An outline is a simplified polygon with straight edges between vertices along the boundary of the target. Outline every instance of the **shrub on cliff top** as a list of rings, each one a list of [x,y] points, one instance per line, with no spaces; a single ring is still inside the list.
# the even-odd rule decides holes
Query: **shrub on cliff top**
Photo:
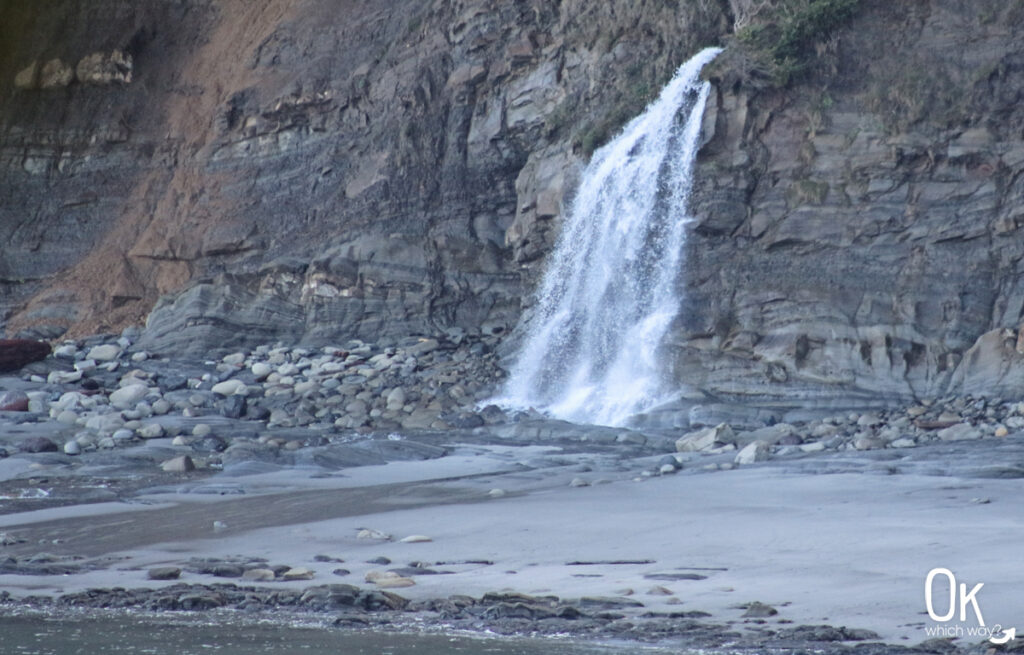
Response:
[[[751,69],[780,87],[790,84],[805,74],[833,33],[855,15],[860,0],[768,0],[751,8],[747,14],[737,17],[736,45],[743,50],[752,63]]]

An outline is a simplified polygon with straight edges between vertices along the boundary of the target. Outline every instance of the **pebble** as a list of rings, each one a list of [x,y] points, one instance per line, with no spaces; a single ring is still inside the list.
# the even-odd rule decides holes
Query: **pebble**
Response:
[[[746,446],[739,451],[734,459],[734,463],[738,465],[747,465],[767,460],[770,454],[770,446],[767,442],[758,440],[751,443]]]
[[[944,441],[957,441],[978,439],[982,436],[980,431],[967,423],[959,423],[940,430],[936,433],[939,438]]]
[[[590,486],[590,483],[583,479],[578,477],[573,479],[570,483],[569,487],[585,487]]]
[[[410,578],[402,576],[392,571],[386,571],[384,572],[372,570],[365,574],[364,580],[374,584],[381,588],[400,588],[414,586],[416,582]]]
[[[192,435],[196,437],[204,437],[209,435],[212,433],[212,429],[210,425],[203,423],[199,423],[194,426],[192,430]]]
[[[159,567],[153,568],[148,571],[148,579],[153,580],[163,581],[170,580],[176,580],[180,578],[182,572],[179,567]]]
[[[117,359],[121,353],[122,349],[118,345],[108,344],[102,344],[93,347],[88,352],[85,359],[90,359],[99,362],[108,362]]]
[[[59,412],[56,417],[57,422],[72,426],[78,423],[78,414],[70,409],[66,409]]]
[[[68,455],[75,456],[81,454],[82,450],[81,445],[75,440],[70,440],[64,444],[63,448],[63,452]]]
[[[304,580],[311,580],[315,576],[314,571],[304,567],[295,567],[297,568],[292,568],[286,571],[281,575],[282,579],[287,581]]]
[[[222,358],[222,362],[233,366],[239,366],[243,364],[246,359],[246,354],[243,352],[237,352],[225,356]]]
[[[359,530],[356,536],[358,539],[381,540],[388,541],[392,540],[392,536],[386,533],[374,529],[364,528]]]
[[[256,381],[262,381],[267,379],[267,378],[273,371],[271,366],[262,362],[257,362],[252,365],[250,369]]]
[[[400,543],[421,543],[432,542],[433,540],[431,537],[423,535],[410,535],[399,540]]]
[[[168,460],[162,463],[161,467],[163,471],[175,473],[187,472],[195,470],[195,465],[192,459],[187,455],[183,455]]]
[[[31,453],[58,452],[59,449],[56,443],[44,436],[31,436],[24,439],[18,443],[18,447],[22,452]]]
[[[495,488],[488,491],[488,496],[492,498],[500,498],[506,496],[506,491],[500,488]]]
[[[78,352],[77,346],[73,344],[65,344],[54,349],[53,354],[54,357],[64,359],[75,359],[75,357]]]
[[[145,385],[139,384],[132,384],[120,388],[112,392],[109,397],[110,404],[119,409],[128,409],[132,407],[149,393],[149,389]]]
[[[399,576],[400,577],[386,578],[376,581],[375,583],[378,587],[383,589],[404,588],[415,586],[415,582],[413,579]]]
[[[244,571],[242,578],[243,580],[254,581],[273,581],[276,577],[274,570],[263,568],[255,568]]]
[[[164,429],[162,425],[158,423],[148,423],[137,429],[136,434],[143,439],[150,439],[159,438],[164,436]]]
[[[240,380],[233,379],[215,384],[212,388],[212,392],[223,396],[240,395],[247,393],[247,389],[245,383]]]
[[[777,615],[778,611],[774,607],[758,601],[755,601],[748,604],[742,618],[765,618]]]

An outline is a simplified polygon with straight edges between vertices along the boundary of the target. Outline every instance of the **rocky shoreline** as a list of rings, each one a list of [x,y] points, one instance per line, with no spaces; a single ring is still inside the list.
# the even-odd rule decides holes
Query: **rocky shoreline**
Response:
[[[0,607],[12,611],[36,611],[50,614],[95,610],[137,613],[180,613],[214,621],[225,612],[284,623],[297,616],[317,621],[326,628],[403,632],[459,632],[508,637],[555,637],[593,643],[628,642],[714,653],[760,652],[880,655],[911,654],[949,655],[1016,651],[1020,648],[992,649],[990,643],[958,647],[943,639],[927,640],[915,646],[885,644],[870,630],[824,625],[769,626],[766,619],[777,614],[775,608],[756,602],[744,607],[742,627],[711,622],[709,613],[698,611],[642,611],[643,603],[624,597],[584,597],[572,599],[507,592],[490,592],[478,598],[462,595],[413,602],[394,592],[362,589],[348,584],[317,585],[301,590],[277,590],[226,583],[222,584],[178,584],[158,589],[95,589],[54,598],[37,596],[14,600],[5,592],[0,592]]]
[[[705,471],[821,452],[910,448],[929,443],[1001,438],[1024,429],[1024,402],[985,397],[953,396],[898,408],[800,416],[790,422],[768,415],[763,419],[703,426],[702,405],[690,411],[694,429],[681,435],[679,429],[614,429],[549,421],[533,411],[512,414],[481,402],[494,396],[505,374],[495,351],[499,338],[452,329],[442,336],[383,339],[375,344],[353,339],[340,346],[313,348],[267,345],[201,362],[183,361],[132,347],[140,332],[129,328],[122,336],[108,335],[61,342],[45,360],[26,366],[17,378],[2,378],[4,391],[0,395],[0,459],[15,453],[62,452],[70,457],[170,440],[178,455],[160,463],[165,471],[218,470],[242,460],[294,465],[303,449],[357,438],[415,433],[461,431],[505,439],[558,440],[629,444],[651,450],[675,451],[647,474],[667,474],[685,467],[694,454],[735,456],[701,464]],[[441,451],[417,453],[421,457],[439,456]]]
[[[510,636],[567,635],[577,640],[643,642],[722,652],[921,653],[987,652],[987,647],[924,639],[917,647],[882,642],[873,631],[793,621],[760,601],[733,603],[732,618],[704,611],[665,586],[707,579],[705,571],[644,572],[663,558],[576,562],[563,552],[567,580],[612,579],[622,563],[636,565],[633,586],[591,594],[521,593],[514,569],[499,573],[502,561],[376,558],[344,561],[334,555],[296,556],[292,561],[198,551],[191,557],[147,554],[154,566],[130,562],[138,549],[176,539],[175,530],[217,543],[253,529],[308,525],[322,517],[349,516],[458,503],[498,502],[590,487],[595,491],[622,484],[677,479],[773,466],[788,475],[821,473],[942,476],[977,481],[1015,481],[1024,477],[1020,442],[1024,404],[1005,399],[954,397],[896,409],[849,412],[762,425],[694,425],[690,431],[587,427],[482,405],[502,380],[494,336],[457,333],[314,349],[273,344],[194,363],[137,349],[129,332],[58,343],[51,355],[0,381],[5,411],[0,411],[0,520],[0,575],[9,580],[83,580],[69,591],[56,584],[44,594],[0,590],[0,608],[58,613],[74,609],[204,613],[230,610],[273,617],[282,612],[302,612],[339,628],[414,631],[425,625]],[[91,522],[82,507],[137,509],[137,503],[178,503],[183,498],[197,510],[168,509],[169,527],[155,517],[136,545],[126,533],[121,544],[101,543],[102,521]],[[501,591],[463,590],[453,582],[442,595],[420,586],[423,580],[473,575],[479,568],[492,570]],[[327,492],[311,485],[285,495],[252,482],[268,475],[330,486],[351,479],[353,488]],[[350,542],[355,547],[432,539],[415,533],[400,541],[368,527]],[[405,461],[405,478],[376,477]],[[968,502],[981,506],[992,502],[983,489]],[[124,516],[142,526],[146,511]]]

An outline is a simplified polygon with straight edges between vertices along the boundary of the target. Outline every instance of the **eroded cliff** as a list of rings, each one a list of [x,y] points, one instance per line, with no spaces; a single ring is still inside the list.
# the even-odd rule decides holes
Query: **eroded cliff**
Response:
[[[966,390],[1012,395],[1024,388],[1017,331],[1024,308],[1020,233],[1024,136],[1017,104],[1024,89],[1020,4],[942,0],[902,3],[861,0],[841,25],[804,37],[806,66],[792,79],[771,78],[756,59],[759,41],[732,36],[769,19],[787,2],[705,1],[501,1],[155,0],[40,3],[8,0],[0,28],[0,276],[4,328],[50,336],[111,330],[148,319],[147,341],[154,349],[190,353],[282,339],[320,343],[337,338],[437,333],[453,327],[505,333],[521,316],[582,165],[591,152],[648,99],[679,64],[704,45],[727,43],[729,52],[707,74],[715,85],[697,177],[695,220],[687,246],[686,303],[669,345],[676,375],[693,403],[742,400],[752,405],[873,403]]]
[[[44,9],[31,2],[16,3],[23,25],[7,24],[18,45],[4,57],[2,98],[5,238],[8,332],[35,326],[54,333],[67,326],[78,332],[100,331],[143,320],[164,293],[150,319],[149,339],[163,349],[189,350],[256,343],[279,337],[316,342],[338,337],[433,333],[452,326],[502,332],[516,322],[525,291],[519,265],[538,261],[553,237],[549,227],[580,158],[573,150],[580,126],[619,122],[609,109],[628,103],[634,112],[690,50],[727,28],[719,6],[674,9],[669,3],[501,2],[338,2],[319,0],[136,2],[109,0],[97,3],[64,2]],[[94,85],[72,78],[64,84],[27,82],[26,69],[113,51],[131,58],[131,81]]]

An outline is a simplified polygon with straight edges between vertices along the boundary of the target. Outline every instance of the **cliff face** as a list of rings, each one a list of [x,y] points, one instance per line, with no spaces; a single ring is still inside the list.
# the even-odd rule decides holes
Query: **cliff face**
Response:
[[[348,337],[434,333],[454,327],[503,333],[518,321],[588,152],[649,99],[679,64],[703,46],[722,42],[758,3],[637,1],[329,0],[63,0],[46,3],[10,0],[0,30],[0,317],[8,334],[30,328],[43,335],[105,331],[148,319],[147,342],[153,349],[192,353],[283,338],[316,342]],[[1024,91],[1021,13],[1012,2],[937,0],[900,4],[862,0],[849,22],[816,40],[807,76],[789,85],[766,84],[729,56],[707,73],[715,85],[697,177],[694,226],[688,244],[687,299],[669,347],[677,376],[699,403],[714,399],[829,404],[978,390],[1007,394],[1023,388],[1016,333],[1024,307],[1022,256],[1024,137],[1018,104]]]
[[[525,292],[520,264],[538,261],[553,237],[549,224],[580,160],[572,145],[583,126],[609,123],[608,106],[629,104],[631,113],[691,51],[728,27],[720,6],[676,11],[665,2],[522,2],[446,1],[336,2],[332,0],[225,0],[58,2],[44,8],[28,0],[16,4],[21,24],[5,23],[4,41],[14,43],[0,67],[4,230],[7,330],[50,325],[91,333],[143,320],[164,293],[149,321],[148,339],[156,348],[195,352],[211,346],[234,346],[282,337],[313,342],[347,336],[409,335],[457,327],[502,331],[516,323]],[[74,68],[83,56],[114,51],[131,60],[131,81],[52,83],[30,74],[58,57]]]
[[[718,93],[712,141],[705,147],[698,177],[699,219],[689,243],[688,303],[674,343],[682,378],[697,387],[752,400],[787,400],[843,405],[858,397],[875,402],[979,392],[1018,398],[1024,389],[1021,368],[1024,339],[1019,338],[1024,298],[1022,225],[1024,221],[1024,124],[1019,108],[1024,90],[1024,40],[1020,39],[1022,12],[1015,3],[934,1],[915,3],[862,2],[853,19],[830,39],[816,44],[821,63],[802,83],[787,89],[758,88],[727,67],[715,71]]]

